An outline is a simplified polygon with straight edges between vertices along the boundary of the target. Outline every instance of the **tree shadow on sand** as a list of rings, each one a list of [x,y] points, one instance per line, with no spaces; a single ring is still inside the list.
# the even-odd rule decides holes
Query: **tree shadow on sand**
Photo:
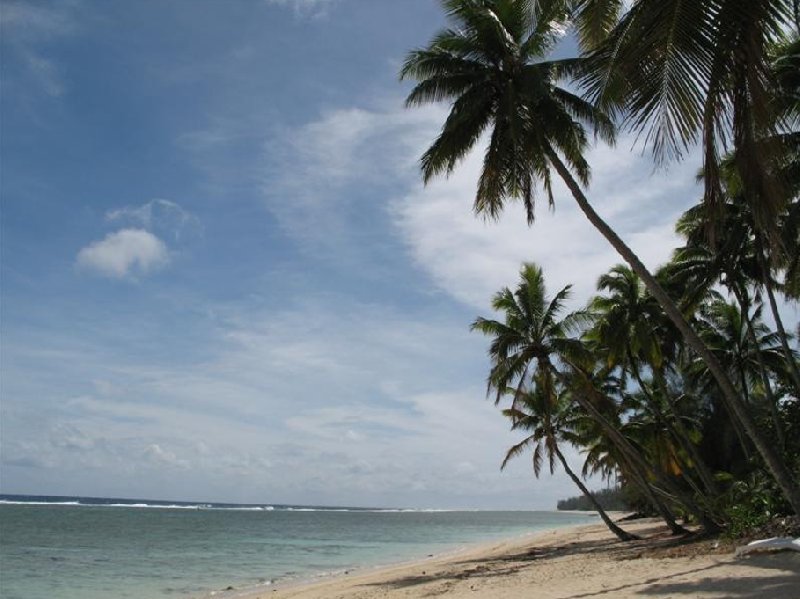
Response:
[[[563,556],[601,554],[605,557],[617,560],[636,559],[642,557],[668,557],[672,552],[709,553],[715,542],[707,538],[693,535],[674,537],[662,526],[657,526],[636,532],[644,536],[642,540],[624,543],[611,539],[577,541],[558,545],[535,546],[519,552],[480,559],[467,559],[447,564],[444,568],[433,563],[420,565],[421,573],[397,578],[379,583],[370,583],[363,586],[399,589],[434,583],[444,584],[445,590],[457,582],[467,579],[485,579],[508,576],[530,566],[532,562],[543,562]],[[794,573],[748,578],[746,585],[740,580],[713,575],[713,571],[720,565],[714,564],[663,576],[657,576],[614,588],[605,588],[596,592],[574,595],[573,599],[604,596],[613,597],[621,592],[645,596],[693,596],[700,590],[738,599],[755,599],[763,597],[788,598],[800,597],[800,556],[783,554],[779,555],[755,555],[742,559],[748,566],[769,569],[789,570]],[[669,580],[705,571],[710,575],[698,581],[674,581]]]
[[[650,596],[665,596],[695,595],[700,587],[707,593],[715,593],[721,596],[742,599],[758,599],[766,597],[774,599],[795,599],[800,597],[800,556],[787,552],[782,553],[755,555],[740,559],[743,565],[770,570],[781,570],[785,572],[779,575],[753,576],[742,579],[709,576],[697,581],[677,581],[664,584],[657,581],[647,588],[640,591],[640,594]]]
[[[787,574],[764,576],[751,576],[744,579],[710,575],[697,580],[687,581],[665,582],[671,580],[704,571],[710,573],[721,565],[716,564],[646,579],[629,584],[605,588],[599,591],[572,595],[569,599],[584,599],[592,597],[613,597],[627,591],[626,595],[636,595],[657,597],[664,595],[671,597],[682,596],[695,596],[700,592],[738,599],[759,599],[767,597],[774,599],[795,599],[800,596],[800,561],[793,556],[782,556],[789,559],[782,559],[781,556],[760,556],[757,561],[746,561],[747,565],[768,569],[786,570],[792,569],[797,571]]]
[[[575,555],[599,553],[606,555],[613,554],[620,559],[625,559],[629,552],[633,552],[632,557],[637,557],[641,552],[643,546],[661,545],[680,542],[667,534],[661,526],[655,526],[649,529],[644,530],[639,533],[649,537],[641,541],[622,543],[615,539],[608,539],[577,541],[558,545],[535,546],[523,551],[491,557],[450,562],[444,570],[427,572],[427,565],[420,565],[421,574],[406,576],[379,583],[370,583],[364,586],[378,586],[386,588],[399,589],[436,582],[453,582],[470,578],[487,578],[500,577],[515,573],[533,561],[544,561],[567,555]],[[436,569],[436,564],[430,564],[430,569]]]
[[[641,590],[639,594],[650,596],[659,596],[664,595],[673,597],[682,595],[695,596],[700,588],[705,593],[714,593],[718,596],[743,599],[779,598],[792,599],[800,596],[800,575],[786,574],[785,575],[765,577],[749,577],[746,586],[739,580],[722,577],[711,577],[692,582],[677,582],[666,584],[657,583],[646,589]]]

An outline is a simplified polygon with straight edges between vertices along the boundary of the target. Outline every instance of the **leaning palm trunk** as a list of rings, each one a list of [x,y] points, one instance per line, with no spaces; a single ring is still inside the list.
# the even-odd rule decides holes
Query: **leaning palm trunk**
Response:
[[[701,480],[706,492],[713,497],[718,496],[719,492],[711,474],[691,439],[689,434],[681,419],[673,398],[667,386],[662,373],[652,366],[653,378],[665,399],[669,420],[661,412],[656,399],[650,391],[642,378],[633,356],[629,353],[628,359],[631,365],[631,370],[637,383],[657,413],[658,417],[662,419],[668,430],[677,441],[683,450],[689,457]],[[686,476],[687,482],[690,477]]]
[[[771,311],[777,327],[782,348],[788,364],[791,377],[795,387],[795,392],[800,394],[800,371],[796,360],[787,341],[788,337],[779,312],[771,283],[767,283],[766,287]]]
[[[647,474],[640,468],[630,460],[624,451],[620,450],[620,466],[630,477],[632,483],[637,486],[670,529],[673,535],[682,535],[688,532],[676,522],[674,515],[646,480]],[[614,445],[619,449],[615,443]]]
[[[771,279],[769,267],[761,250],[761,244],[758,243],[756,250],[763,283],[766,290],[771,312],[775,321],[784,354],[786,358],[791,378],[795,388],[795,392],[800,398],[800,370],[792,352],[788,344],[788,338],[778,308]]]
[[[646,492],[654,506],[662,515],[674,534],[684,534],[688,532],[675,522],[674,517],[657,495],[660,495],[683,506],[703,527],[708,532],[715,532],[719,530],[719,526],[709,514],[702,508],[685,492],[677,485],[657,469],[651,466],[647,461],[628,439],[607,420],[588,400],[578,395],[577,400],[595,419],[605,431],[611,441],[627,458],[646,487]],[[598,393],[589,382],[588,387],[591,393]],[[647,481],[652,478],[661,486],[655,486]],[[587,383],[585,375],[581,373]]]
[[[747,407],[736,392],[735,388],[719,362],[697,334],[689,325],[676,305],[636,255],[598,214],[591,205],[578,184],[552,147],[548,146],[548,158],[571,192],[579,207],[593,225],[606,239],[641,279],[646,287],[681,333],[689,345],[706,364],[720,387],[725,402],[732,416],[740,421],[746,432],[763,458],[773,476],[796,513],[800,513],[800,488],[782,459],[765,438],[748,412]]]
[[[555,452],[565,471],[591,503],[603,521],[612,533],[622,541],[627,541],[638,540],[639,537],[626,532],[614,523],[594,496],[583,483],[580,479],[570,468],[566,460],[560,450],[556,447]]]
[[[635,371],[634,375],[638,383],[643,394],[647,397],[653,411],[657,424],[664,427],[665,431],[672,439],[677,441],[680,447],[689,458],[681,460],[686,470],[696,464],[689,463],[694,460],[691,450],[693,446],[686,430],[685,427],[679,427],[679,418],[672,409],[670,410],[669,417],[662,412],[657,400],[647,388],[640,376]],[[700,475],[701,481],[706,487],[705,491],[701,491],[699,487],[684,470],[681,477],[700,495],[711,492],[701,472]],[[669,400],[666,401],[667,405],[669,405]],[[675,459],[680,460],[677,455]]]
[[[665,396],[667,408],[674,427],[673,431],[677,440],[692,461],[695,468],[707,492],[713,497],[719,496],[719,490],[712,474],[690,436],[689,432],[683,422],[673,399],[668,389],[662,373],[655,373],[654,377],[662,393]]]
[[[748,338],[754,349],[759,368],[759,375],[762,381],[770,414],[781,451],[784,451],[786,446],[785,435],[778,410],[778,400],[774,395],[762,354],[754,328],[753,321],[749,315],[749,311],[745,296],[741,289],[734,288],[734,292],[740,305],[740,310],[746,324],[746,331]]]
[[[662,497],[681,506],[698,521],[709,534],[719,531],[719,526],[709,510],[707,500],[702,507],[692,495],[671,479],[669,473],[665,473],[662,469],[650,464],[637,453],[639,461],[638,467],[640,471],[639,476],[646,478],[645,482],[655,498]],[[691,477],[684,472],[681,477],[699,497],[705,496]],[[674,535],[688,532],[683,528],[679,530],[673,530]],[[657,505],[660,510],[665,507],[663,502],[659,499]],[[647,479],[655,481],[650,484]]]
[[[577,402],[601,428],[607,436],[609,440],[618,450],[630,467],[631,471],[640,482],[641,489],[668,525],[673,534],[678,535],[688,532],[676,522],[674,516],[666,506],[657,496],[653,488],[647,481],[649,475],[657,476],[644,459],[625,437],[600,412],[582,393],[576,393],[575,398]],[[579,368],[573,367],[583,380],[589,390],[593,390],[591,382]]]

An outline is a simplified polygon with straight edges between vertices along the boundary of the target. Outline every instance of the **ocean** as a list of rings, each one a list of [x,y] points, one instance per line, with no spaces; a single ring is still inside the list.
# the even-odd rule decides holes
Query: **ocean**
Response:
[[[218,597],[261,589],[280,583],[340,574],[352,569],[390,564],[455,550],[472,544],[539,531],[595,521],[594,515],[537,511],[443,511],[275,505],[247,505],[69,497],[0,496],[0,596],[4,599],[180,599]]]

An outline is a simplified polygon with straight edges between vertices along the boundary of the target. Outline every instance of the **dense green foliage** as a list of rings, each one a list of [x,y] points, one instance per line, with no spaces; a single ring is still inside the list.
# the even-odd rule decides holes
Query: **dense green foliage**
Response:
[[[533,263],[523,265],[517,287],[500,289],[491,305],[499,318],[478,318],[472,327],[490,338],[488,389],[515,429],[526,436],[507,452],[505,461],[531,450],[536,475],[547,462],[551,471],[560,463],[620,539],[631,538],[606,519],[602,508],[567,464],[560,449],[565,444],[576,448],[585,459],[582,472],[620,481],[630,503],[660,514],[675,534],[683,531],[675,519],[691,518],[710,531],[725,528],[735,534],[777,515],[800,511],[800,371],[795,324],[784,323],[780,305],[800,298],[800,52],[788,0],[633,0],[441,0],[452,25],[406,59],[401,75],[416,81],[407,103],[451,101],[451,110],[441,132],[422,159],[424,179],[450,172],[488,132],[488,146],[474,204],[476,211],[495,218],[508,200],[522,200],[532,224],[538,186],[552,203],[552,176],[562,179],[582,212],[626,261],[600,277],[596,294],[581,311],[563,314],[569,287],[548,298],[541,269]],[[612,144],[618,125],[639,132],[658,160],[681,158],[694,143],[702,145],[704,195],[675,225],[683,240],[670,261],[653,274],[595,211],[584,192],[591,172],[584,156],[592,134]],[[572,26],[580,39],[581,55],[565,60],[545,60],[561,28]]]
[[[625,494],[621,488],[606,488],[592,493],[595,498],[602,508],[609,511],[627,511],[631,509]],[[557,510],[568,510],[591,511],[595,508],[585,495],[581,495],[559,500],[557,503]]]

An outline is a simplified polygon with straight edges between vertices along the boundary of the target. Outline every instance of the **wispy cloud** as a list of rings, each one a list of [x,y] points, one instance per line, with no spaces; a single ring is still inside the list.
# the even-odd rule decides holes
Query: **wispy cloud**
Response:
[[[597,277],[621,259],[588,222],[563,184],[555,182],[556,207],[551,212],[544,197],[538,206],[536,223],[528,228],[520,207],[511,202],[497,223],[475,217],[471,209],[482,160],[480,150],[471,153],[449,178],[438,179],[423,188],[418,171],[418,160],[428,143],[435,137],[446,113],[440,105],[412,111],[404,110],[398,102],[385,103],[379,108],[352,108],[326,112],[319,119],[279,136],[268,149],[264,191],[268,206],[294,238],[310,246],[339,252],[358,236],[358,215],[374,211],[392,223],[417,266],[429,275],[436,287],[463,303],[476,308],[486,307],[492,294],[502,286],[514,284],[521,261],[537,261],[544,267],[551,289],[573,283],[575,304],[584,302],[593,291]],[[630,152],[631,139],[623,139],[617,148],[598,146],[587,155],[595,176],[587,194],[600,213],[640,255],[651,268],[665,261],[678,241],[672,230],[677,216],[699,198],[694,178],[696,161],[688,160],[665,171],[654,172],[649,158]]]
[[[181,207],[178,203],[165,199],[153,199],[143,204],[134,206],[127,206],[106,212],[106,220],[110,222],[128,224],[142,227],[150,231],[161,232],[179,241],[182,237],[198,235],[203,229],[199,219],[195,215]]]
[[[99,473],[171,472],[169,482],[158,492],[178,497],[193,493],[205,497],[231,497],[231,488],[241,488],[246,500],[360,504],[452,506],[503,505],[519,507],[530,500],[541,507],[552,505],[551,493],[567,494],[570,485],[562,476],[536,492],[525,460],[502,475],[499,470],[502,449],[515,439],[494,406],[483,398],[482,340],[470,334],[464,322],[448,314],[410,315],[377,306],[324,298],[277,310],[238,307],[216,308],[224,315],[204,344],[211,350],[208,359],[183,365],[146,360],[121,360],[101,343],[90,352],[69,341],[58,357],[34,354],[38,369],[56,359],[58,368],[70,373],[59,391],[37,382],[24,382],[49,408],[28,413],[17,375],[7,382],[12,400],[4,402],[5,420],[14,433],[5,440],[5,450],[10,459],[46,464],[80,479],[88,467]],[[88,388],[88,393],[69,396],[74,388]]]
[[[331,6],[342,0],[263,0],[268,4],[293,8],[296,14],[302,16],[318,18],[327,15]]]
[[[56,4],[37,4],[21,1],[9,1],[3,3],[0,18],[5,47],[4,52],[11,51],[19,57],[21,66],[45,93],[52,97],[62,96],[66,88],[62,72],[56,61],[48,56],[43,46],[56,39],[75,34],[78,27],[74,13],[80,3],[73,1],[69,1]]]
[[[49,37],[59,36],[71,33],[75,30],[76,24],[69,11],[76,6],[76,2],[63,2],[58,5],[51,5],[22,1],[9,0],[3,4],[3,9],[0,13],[0,23],[4,28],[4,34],[27,40],[36,40]]]
[[[66,89],[60,73],[59,69],[54,62],[29,51],[24,57],[30,73],[37,81],[46,94],[52,97],[57,97],[62,95]]]
[[[575,493],[565,476],[535,484],[526,459],[499,473],[502,450],[518,439],[485,396],[486,340],[467,331],[473,317],[487,314],[491,293],[515,280],[522,259],[544,264],[550,289],[573,281],[578,302],[590,292],[597,275],[618,260],[559,188],[555,215],[543,206],[532,230],[513,206],[499,223],[484,223],[470,213],[480,156],[470,156],[450,179],[421,185],[417,161],[447,115],[442,105],[406,111],[390,72],[365,80],[389,62],[402,38],[416,39],[421,21],[413,17],[389,25],[393,32],[381,40],[381,10],[359,13],[359,39],[346,39],[354,23],[334,18],[310,23],[302,19],[351,10],[342,0],[265,0],[237,11],[204,11],[158,10],[147,3],[6,2],[2,2],[4,82],[17,86],[8,97],[26,109],[30,98],[76,96],[43,114],[49,118],[16,134],[49,152],[20,152],[14,189],[36,182],[35,204],[18,202],[8,267],[30,276],[4,279],[3,295],[12,311],[3,335],[2,458],[5,462],[3,484],[23,492],[51,492],[206,499],[396,505],[550,507],[557,497]],[[649,162],[622,150],[592,152],[596,178],[588,196],[648,261],[658,260],[669,243],[671,219],[685,197],[682,169],[650,179]],[[126,181],[127,196],[148,199],[125,206],[107,203],[131,169],[153,169],[160,186],[193,195],[191,200],[151,199],[154,177]],[[40,210],[46,228],[65,232],[35,244],[30,207],[63,206],[62,190],[83,198],[84,210]],[[91,284],[87,277],[65,277],[55,256],[63,256],[65,243],[80,270],[116,280],[147,280],[148,285]],[[341,53],[368,43],[377,51],[368,61],[341,63]],[[92,138],[66,153],[56,141],[89,127]],[[134,18],[144,24],[135,37],[116,36],[114,26]],[[74,177],[76,164],[103,166],[103,177]],[[195,32],[175,45],[170,24]],[[186,270],[171,277],[151,275],[179,263]],[[317,29],[314,40],[284,34],[297,29]],[[81,73],[81,89],[70,86],[70,73]],[[117,77],[119,63],[130,69],[130,77]],[[207,237],[192,210],[210,226]],[[174,134],[175,144],[152,145]],[[338,38],[343,46],[324,54]]]
[[[265,146],[265,165],[262,188],[267,207],[296,241],[320,254],[359,251],[360,239],[366,232],[353,224],[364,220],[366,214],[386,220],[386,210],[391,196],[399,188],[407,188],[416,176],[416,150],[441,116],[441,111],[435,107],[414,112],[401,110],[399,101],[392,101],[373,109],[353,108],[326,111],[320,118],[297,129],[285,130],[273,136]],[[374,227],[386,226],[387,222],[373,222]]]
[[[103,239],[92,243],[79,251],[76,261],[79,267],[100,275],[120,279],[149,274],[166,266],[169,261],[169,252],[166,244],[153,234],[143,229],[124,229],[110,233]]]

